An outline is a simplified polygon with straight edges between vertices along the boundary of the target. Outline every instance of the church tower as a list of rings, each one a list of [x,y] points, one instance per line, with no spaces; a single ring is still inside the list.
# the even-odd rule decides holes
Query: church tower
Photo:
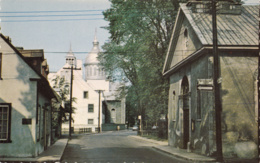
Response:
[[[77,63],[76,58],[73,52],[72,51],[71,45],[70,44],[70,49],[65,58],[66,58],[66,65],[71,65],[69,66],[73,65],[74,67],[78,66],[75,64]]]
[[[89,52],[87,56],[84,64],[85,70],[85,79],[86,81],[91,80],[106,80],[106,76],[104,71],[102,67],[99,64],[98,58],[97,58],[100,52],[99,43],[96,36],[97,31],[95,31],[95,35],[93,43],[93,47],[91,51]]]

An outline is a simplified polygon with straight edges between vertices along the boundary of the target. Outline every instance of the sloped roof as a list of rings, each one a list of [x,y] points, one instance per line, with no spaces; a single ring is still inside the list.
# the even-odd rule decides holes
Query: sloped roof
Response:
[[[54,90],[50,87],[49,82],[41,73],[36,71],[36,69],[26,60],[26,56],[25,58],[22,53],[17,48],[13,46],[9,39],[1,33],[0,34],[0,38],[2,38],[14,51],[17,55],[21,57],[21,58],[35,73],[40,77],[39,82],[40,80],[39,85],[40,85],[39,88],[45,91],[43,92],[46,93],[47,93],[49,97],[53,98],[57,98],[55,99],[59,100],[55,94],[54,95]],[[31,80],[35,80],[34,79],[31,79]],[[39,79],[35,79],[36,80],[37,80]]]
[[[96,37],[96,34],[93,42],[93,47],[92,49],[88,54],[85,61],[85,64],[98,64],[99,62],[97,58],[98,56],[99,51],[100,53],[99,44],[99,43]]]
[[[198,12],[192,12],[192,6],[182,3],[180,6],[178,14],[175,23],[169,46],[163,69],[163,75],[166,76],[172,72],[176,70],[182,65],[186,63],[191,59],[198,57],[204,50],[208,49],[212,49],[213,42],[212,29],[212,15],[208,13]],[[258,17],[259,5],[245,5],[241,7],[241,14],[217,14],[218,44],[219,48],[245,49],[249,49],[254,50],[258,49],[258,29],[259,27],[258,22]],[[172,67],[171,63],[174,58],[174,53],[177,43],[181,27],[182,27],[183,19],[187,19],[189,23],[190,28],[194,31],[195,37],[197,37],[200,43],[199,49],[194,52]]]
[[[255,5],[255,6],[246,5],[242,6],[242,10],[241,14],[233,15],[235,14],[217,14],[217,19],[218,41],[218,45],[239,46],[245,46],[258,45],[258,16],[259,6]],[[180,7],[186,17],[203,45],[212,45],[212,15],[208,13],[196,13],[192,12],[191,8],[185,4],[180,4]]]

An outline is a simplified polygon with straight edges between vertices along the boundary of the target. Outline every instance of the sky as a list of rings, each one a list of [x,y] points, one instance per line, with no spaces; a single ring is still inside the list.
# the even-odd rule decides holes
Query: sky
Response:
[[[95,34],[95,29],[97,29],[97,38],[101,46],[108,40],[110,35],[107,30],[102,28],[103,27],[108,26],[109,23],[103,19],[102,11],[110,8],[110,2],[107,0],[0,0],[0,20],[1,32],[12,39],[12,45],[19,47],[24,47],[24,49],[44,49],[45,55],[51,71],[52,72],[58,71],[65,63],[65,57],[70,48],[70,45],[77,59],[84,61],[87,55],[91,50]],[[258,4],[260,0],[242,0],[247,4]]]
[[[95,29],[97,29],[97,38],[101,45],[110,38],[107,30],[102,28],[103,27],[108,26],[108,22],[103,19],[102,12],[110,7],[110,2],[107,0],[0,0],[1,12],[0,10],[1,22],[0,24],[2,33],[7,36],[10,36],[13,45],[19,47],[24,47],[24,49],[44,49],[45,54],[51,72],[60,70],[65,63],[65,57],[71,46],[76,58],[84,61],[89,51],[91,51],[95,34]],[[52,52],[59,52],[57,53],[50,53]]]

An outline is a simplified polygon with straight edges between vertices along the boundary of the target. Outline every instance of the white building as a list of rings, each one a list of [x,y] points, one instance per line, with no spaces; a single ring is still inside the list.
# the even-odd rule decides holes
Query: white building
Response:
[[[66,56],[66,63],[58,72],[49,74],[49,81],[51,82],[57,76],[64,77],[70,87],[71,71],[71,66],[73,63],[73,83],[72,96],[76,98],[76,103],[73,103],[73,105],[76,109],[72,115],[73,121],[72,128],[73,126],[75,132],[79,131],[82,129],[91,128],[92,132],[98,131],[98,127],[100,126],[102,131],[102,126],[105,122],[105,113],[104,108],[102,109],[103,104],[106,100],[105,94],[111,93],[110,88],[111,83],[106,79],[106,75],[103,69],[99,66],[99,62],[97,58],[100,51],[98,42],[96,36],[95,37],[93,43],[93,48],[88,54],[85,61],[84,65],[85,71],[85,81],[83,78],[83,70],[82,65],[83,65],[81,60],[77,60],[71,49]],[[119,122],[125,124],[125,111],[121,111],[117,113],[124,114],[124,120]],[[120,106],[120,110],[125,110],[125,103],[123,103],[123,106]],[[69,128],[69,124],[63,124],[63,128]]]

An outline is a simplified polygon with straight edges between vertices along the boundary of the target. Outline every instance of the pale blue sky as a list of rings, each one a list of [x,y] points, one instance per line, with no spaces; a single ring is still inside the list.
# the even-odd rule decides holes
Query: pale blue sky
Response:
[[[108,40],[109,34],[107,30],[100,28],[103,26],[108,26],[108,22],[103,20],[102,11],[110,7],[110,2],[107,0],[0,0],[1,12],[18,12],[16,13],[0,13],[1,16],[29,16],[31,17],[1,17],[1,31],[3,34],[11,37],[14,46],[21,46],[27,49],[44,49],[47,60],[51,71],[58,71],[65,63],[65,59],[66,53],[47,53],[50,52],[67,52],[70,47],[71,42],[73,52],[86,52],[86,53],[75,53],[76,57],[84,61],[87,54],[91,50],[95,32],[95,28],[97,28],[97,37],[101,46]],[[25,13],[29,11],[75,11],[73,12],[43,12]],[[258,3],[260,2],[257,0],[244,0],[245,4]],[[68,21],[59,21],[62,19],[84,19],[86,20]],[[27,20],[24,22],[4,22],[7,21],[18,21],[16,20],[22,21]],[[78,15],[82,14],[85,16],[64,16],[65,15]],[[43,21],[36,21],[28,22],[28,20],[45,20]],[[33,17],[31,16],[44,15],[44,17]],[[64,15],[62,16],[46,16],[46,15]],[[79,10],[84,10],[84,12],[74,12]],[[49,21],[51,20],[60,20],[58,21]],[[95,20],[88,20],[93,19]]]
[[[87,54],[91,49],[95,33],[95,28],[97,28],[97,37],[101,46],[108,39],[109,35],[107,30],[100,28],[103,26],[108,26],[108,22],[103,20],[102,10],[108,9],[111,3],[107,0],[1,0],[0,4],[2,9],[1,12],[10,11],[20,12],[21,11],[69,11],[86,10],[83,12],[60,12],[26,13],[0,13],[4,16],[26,16],[45,15],[44,17],[1,17],[1,30],[3,34],[11,37],[14,46],[21,46],[27,49],[44,49],[47,60],[51,71],[58,71],[65,63],[65,59],[66,53],[47,53],[50,52],[66,52],[69,50],[71,42],[73,52],[87,52],[83,53],[75,54],[77,58],[84,61]],[[7,21],[20,20],[44,20],[46,21],[20,22],[4,22]],[[61,19],[95,19],[93,20],[62,21],[60,21]],[[86,16],[50,16],[46,17],[46,15],[80,15],[78,14],[83,14]],[[88,11],[90,10],[99,10],[97,11]],[[60,20],[58,21],[49,21],[51,20]]]

